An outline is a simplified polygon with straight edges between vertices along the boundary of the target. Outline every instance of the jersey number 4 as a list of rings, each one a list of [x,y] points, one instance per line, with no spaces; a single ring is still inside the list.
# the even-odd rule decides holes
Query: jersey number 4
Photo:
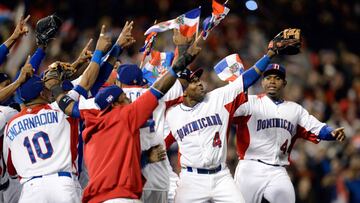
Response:
[[[213,147],[217,147],[221,148],[222,146],[222,142],[220,138],[219,132],[216,132],[216,133],[213,140]]]
[[[32,139],[32,145],[29,138],[27,137],[25,137],[23,144],[27,149],[32,164],[36,163],[36,160],[33,149],[34,148],[38,157],[44,160],[45,159],[50,158],[53,153],[53,148],[50,142],[48,135],[44,132],[40,131],[40,132],[34,134],[33,138]],[[46,151],[44,153],[39,143],[40,139],[45,143]]]
[[[287,151],[288,143],[288,139],[286,139],[286,141],[281,145],[280,149],[283,153],[284,155]],[[288,154],[290,150],[288,148]]]

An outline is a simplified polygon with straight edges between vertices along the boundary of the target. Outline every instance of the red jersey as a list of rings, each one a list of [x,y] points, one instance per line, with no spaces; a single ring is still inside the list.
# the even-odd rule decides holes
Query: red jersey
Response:
[[[115,198],[123,198],[140,199],[142,192],[143,184],[141,172],[140,159],[141,150],[140,147],[140,135],[139,128],[144,124],[158,104],[156,98],[149,90],[135,101],[128,105],[122,105],[102,111],[91,109],[84,110],[80,109],[82,119],[84,119],[86,128],[83,133],[83,137],[85,145],[84,150],[84,157],[90,178],[88,186],[84,189],[83,202],[101,202]]]

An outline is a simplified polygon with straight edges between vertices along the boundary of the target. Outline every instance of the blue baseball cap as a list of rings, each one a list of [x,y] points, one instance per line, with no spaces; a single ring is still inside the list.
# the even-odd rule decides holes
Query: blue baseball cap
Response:
[[[7,80],[10,80],[10,77],[5,73],[0,73],[0,83],[1,83]]]
[[[278,64],[269,64],[265,70],[263,74],[263,77],[265,77],[271,74],[274,74],[279,76],[283,79],[285,79],[286,75],[286,70],[282,65]]]
[[[96,94],[95,98],[95,102],[99,107],[102,111],[103,110],[109,106],[115,101],[117,100],[119,96],[123,93],[123,90],[119,87],[115,85],[112,85],[102,89]]]
[[[196,77],[200,79],[201,75],[202,75],[204,70],[201,68],[199,68],[194,71],[190,71],[189,69],[184,69],[180,74],[179,78],[187,80],[189,82],[190,82]]]
[[[17,89],[17,92],[21,100],[25,102],[28,102],[38,97],[43,90],[44,90],[44,86],[43,82],[39,76],[35,75],[34,75],[30,78]]]
[[[129,85],[133,85],[142,86],[147,84],[147,81],[143,76],[142,70],[135,64],[123,64],[119,66],[117,70],[117,80],[124,84]]]

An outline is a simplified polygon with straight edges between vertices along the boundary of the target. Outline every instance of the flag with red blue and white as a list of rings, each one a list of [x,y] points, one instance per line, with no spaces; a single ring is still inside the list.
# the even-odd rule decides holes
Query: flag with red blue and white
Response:
[[[146,35],[152,32],[163,32],[172,29],[178,29],[183,36],[190,37],[194,35],[197,31],[199,23],[201,11],[201,8],[199,7],[177,17],[177,18],[163,22],[154,25],[147,30],[144,35]]]
[[[238,54],[232,54],[224,58],[214,66],[214,69],[219,78],[224,81],[228,81],[232,82],[233,81],[242,74],[245,70],[242,62]]]

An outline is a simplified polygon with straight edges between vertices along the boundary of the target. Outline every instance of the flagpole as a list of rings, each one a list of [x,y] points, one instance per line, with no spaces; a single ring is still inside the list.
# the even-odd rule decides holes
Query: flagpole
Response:
[[[200,21],[200,19],[197,25],[196,31],[196,35],[195,39],[199,38],[198,37],[198,33]],[[199,6],[199,9],[201,9],[201,6]],[[199,19],[201,15],[202,14],[200,14]],[[200,10],[200,12],[201,12],[201,11]]]
[[[146,55],[147,50],[145,49],[143,57],[140,64],[140,69],[142,69],[144,64],[144,60],[145,60],[147,53]],[[153,24],[155,25],[157,23],[157,19],[156,19]]]

